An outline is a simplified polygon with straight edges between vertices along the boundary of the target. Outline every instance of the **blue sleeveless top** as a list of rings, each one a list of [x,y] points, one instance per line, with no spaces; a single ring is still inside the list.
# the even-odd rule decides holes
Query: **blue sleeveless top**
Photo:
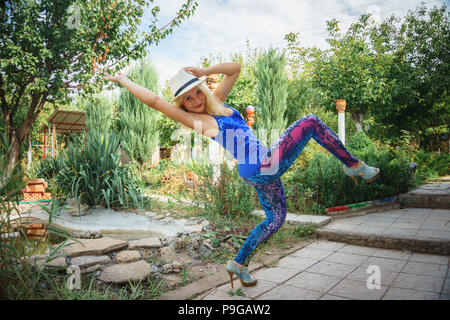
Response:
[[[267,152],[267,148],[262,145],[256,137],[253,132],[237,110],[226,105],[225,106],[233,110],[233,114],[229,116],[220,116],[212,115],[218,124],[219,133],[212,139],[218,143],[234,156],[233,157],[238,160],[238,172],[241,177],[249,177],[255,173],[261,164],[261,162],[266,156]]]

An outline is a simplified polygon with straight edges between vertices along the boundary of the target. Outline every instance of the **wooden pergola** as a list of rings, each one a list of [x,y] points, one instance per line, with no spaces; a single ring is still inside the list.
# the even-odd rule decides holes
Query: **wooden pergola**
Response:
[[[47,134],[51,136],[51,153],[53,158],[55,158],[57,144],[56,133],[67,132],[82,132],[86,130],[86,113],[83,111],[75,111],[57,110],[49,117],[48,121],[48,125],[44,125],[42,128],[42,132],[44,133],[44,160],[46,156],[47,144]]]

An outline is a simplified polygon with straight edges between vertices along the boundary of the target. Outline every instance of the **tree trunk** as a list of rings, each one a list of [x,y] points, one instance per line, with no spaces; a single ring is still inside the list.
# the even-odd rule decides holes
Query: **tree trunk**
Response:
[[[10,143],[10,148],[8,156],[8,171],[11,172],[14,167],[15,167],[19,160],[20,148],[21,144],[16,134],[14,132],[11,136],[10,134],[10,138],[9,145]]]
[[[357,112],[352,112],[352,118],[355,124],[355,126],[357,130],[357,132],[363,131],[363,122],[364,116],[362,111],[355,111]]]

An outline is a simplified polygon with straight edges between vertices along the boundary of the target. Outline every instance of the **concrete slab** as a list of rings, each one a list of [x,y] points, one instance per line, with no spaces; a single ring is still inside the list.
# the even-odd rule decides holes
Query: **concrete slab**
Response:
[[[444,277],[435,276],[431,275],[422,275],[402,273],[398,275],[398,276],[392,284],[393,287],[411,289],[415,290],[419,287],[421,291],[427,291],[431,292],[440,293],[445,279]]]
[[[343,279],[339,277],[320,274],[305,271],[294,277],[288,281],[289,285],[300,288],[325,293],[327,292]]]
[[[382,299],[385,300],[439,300],[439,294],[432,292],[421,291],[401,288],[391,287],[386,293]]]
[[[447,273],[448,267],[448,265],[444,265],[429,263],[425,263],[408,261],[402,271],[403,273],[407,273],[417,275],[424,275],[444,277]]]
[[[168,236],[173,236],[184,230],[185,220],[174,220],[170,222],[163,222],[147,215],[142,214],[138,214],[134,212],[120,212],[103,208],[96,208],[89,215],[79,216],[71,216],[67,211],[63,211],[58,215],[53,217],[53,224],[62,227],[71,231],[79,232],[88,230],[91,231],[97,231],[115,238],[124,238],[119,235],[130,233],[130,239],[155,237]],[[33,206],[29,214],[22,215],[22,218],[29,217],[40,219],[48,222],[49,216],[47,212],[37,206]]]
[[[318,300],[322,295],[322,293],[314,291],[309,289],[305,289],[292,286],[288,284],[283,285],[275,288],[265,293],[258,297],[258,299],[265,300]]]
[[[379,267],[381,272],[387,271],[394,272],[400,272],[406,264],[407,262],[403,260],[392,259],[388,258],[370,257],[361,265],[362,267],[367,269],[370,266],[374,265]]]
[[[334,295],[340,296],[352,299],[363,300],[378,300],[382,298],[388,287],[382,286],[378,289],[368,289],[366,281],[361,281],[345,279],[328,292],[329,294]]]
[[[281,283],[284,282],[293,277],[299,273],[299,271],[294,269],[288,268],[279,267],[275,267],[273,268],[267,268],[260,270],[256,271],[254,275],[256,279],[265,279],[269,281],[277,283]]]
[[[337,252],[325,258],[324,261],[334,262],[353,266],[359,266],[369,258],[367,256],[349,253],[341,252]]]
[[[345,277],[356,269],[356,266],[348,265],[338,263],[323,261],[319,262],[313,266],[307,269],[308,272],[318,273],[319,274],[338,277],[344,278]]]
[[[291,213],[287,213],[286,216],[286,222],[288,222],[296,224],[311,224],[318,227],[326,224],[331,221],[331,217],[324,216],[310,215],[306,215]],[[255,210],[251,213],[261,216],[265,217],[265,212],[262,210]]]

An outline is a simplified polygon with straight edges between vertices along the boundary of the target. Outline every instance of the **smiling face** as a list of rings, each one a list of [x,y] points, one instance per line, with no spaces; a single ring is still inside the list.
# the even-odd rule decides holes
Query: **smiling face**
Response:
[[[195,87],[183,94],[182,103],[182,105],[186,108],[188,112],[203,113],[207,112],[206,111],[206,99],[205,94],[197,87]]]

